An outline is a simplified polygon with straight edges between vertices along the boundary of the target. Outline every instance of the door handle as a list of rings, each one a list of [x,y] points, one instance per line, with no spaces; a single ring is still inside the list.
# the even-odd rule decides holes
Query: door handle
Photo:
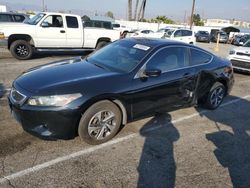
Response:
[[[192,73],[188,72],[184,74],[183,73],[183,77],[187,77],[191,75],[191,74]]]
[[[60,30],[60,33],[66,33],[65,30]]]

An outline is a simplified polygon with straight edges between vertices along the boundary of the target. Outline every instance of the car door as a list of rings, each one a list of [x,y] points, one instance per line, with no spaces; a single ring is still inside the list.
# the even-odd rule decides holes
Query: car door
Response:
[[[157,52],[153,56],[141,69],[137,74],[133,82],[134,91],[133,96],[133,102],[132,106],[134,119],[144,116],[154,114],[157,112],[161,112],[170,111],[185,106],[189,106],[193,102],[195,87],[197,79],[197,76],[193,67],[189,67],[189,52],[188,48],[181,46],[173,46],[171,47],[166,47],[162,49]],[[161,70],[161,74],[157,76],[153,76],[145,77],[145,72],[150,71],[152,72]]]
[[[190,44],[190,43],[194,43],[194,39],[193,32],[189,30],[181,30],[182,34],[182,38],[183,42]]]
[[[63,23],[63,17],[60,15],[47,15],[49,16],[45,17],[41,24],[38,24],[36,28],[36,47],[51,48],[61,48],[66,47],[67,40],[66,39],[66,32],[65,27]]]
[[[82,27],[78,24],[82,22],[78,21],[77,17],[73,16],[66,16],[67,31],[66,35],[67,39],[67,47],[74,48],[81,48],[83,45],[83,31]]]

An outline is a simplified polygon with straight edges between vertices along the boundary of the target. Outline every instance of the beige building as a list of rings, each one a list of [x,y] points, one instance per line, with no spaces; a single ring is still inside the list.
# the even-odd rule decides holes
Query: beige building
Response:
[[[208,20],[204,20],[205,26],[207,26],[212,27],[210,26],[217,27],[226,27],[233,26],[237,27],[250,28],[250,22],[245,22],[237,20],[233,20],[217,19],[206,19]]]

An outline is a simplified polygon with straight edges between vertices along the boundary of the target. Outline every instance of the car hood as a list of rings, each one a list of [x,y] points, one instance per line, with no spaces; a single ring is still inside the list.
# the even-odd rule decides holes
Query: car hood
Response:
[[[250,55],[250,47],[238,47],[233,49],[235,50],[233,51],[245,53],[249,53]]]
[[[23,28],[32,27],[35,25],[31,25],[23,23],[0,23],[0,28],[4,28],[2,29],[7,28]]]
[[[46,65],[33,68],[25,72],[15,80],[14,85],[16,84],[23,89],[32,93],[38,93],[40,94],[44,92],[51,91],[55,92],[55,88],[70,87],[74,87],[75,84],[81,84],[85,81],[93,79],[100,79],[114,75],[120,73],[113,72],[96,66],[85,61],[80,58],[76,59],[70,59],[62,61],[51,63]]]

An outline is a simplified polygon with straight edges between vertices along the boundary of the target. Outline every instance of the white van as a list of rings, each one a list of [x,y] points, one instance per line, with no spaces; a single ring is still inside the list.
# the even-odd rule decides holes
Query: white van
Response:
[[[170,30],[166,32],[165,37],[166,38],[178,41],[180,41],[190,44],[194,44],[195,46],[196,42],[196,39],[193,31],[186,29],[170,29]]]

